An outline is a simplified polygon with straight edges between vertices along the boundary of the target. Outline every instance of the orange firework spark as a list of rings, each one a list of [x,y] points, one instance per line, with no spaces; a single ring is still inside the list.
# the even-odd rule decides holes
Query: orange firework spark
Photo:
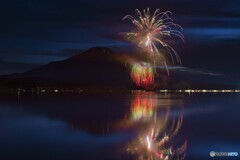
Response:
[[[131,77],[133,82],[139,87],[147,87],[151,86],[154,82],[154,74],[153,67],[148,63],[134,63],[131,68]]]

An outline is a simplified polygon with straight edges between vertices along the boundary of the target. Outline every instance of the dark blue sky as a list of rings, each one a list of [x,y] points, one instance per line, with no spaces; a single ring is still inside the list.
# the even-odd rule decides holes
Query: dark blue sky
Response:
[[[33,68],[37,65],[45,64],[51,61],[60,60],[64,59],[83,50],[96,46],[103,46],[112,48],[116,50],[128,48],[129,44],[120,40],[118,33],[123,32],[126,28],[126,22],[121,21],[122,17],[127,14],[133,14],[136,8],[143,9],[149,7],[152,9],[160,8],[164,11],[168,10],[172,11],[175,22],[183,26],[186,39],[185,43],[180,42],[174,46],[180,55],[184,66],[209,70],[226,75],[226,77],[231,77],[229,82],[237,84],[240,79],[239,69],[240,65],[239,61],[240,57],[240,0],[154,0],[140,0],[136,1],[124,0],[117,1],[111,0],[17,0],[6,0],[0,2],[0,16],[1,20],[0,31],[0,73],[11,73],[17,71],[22,71]]]

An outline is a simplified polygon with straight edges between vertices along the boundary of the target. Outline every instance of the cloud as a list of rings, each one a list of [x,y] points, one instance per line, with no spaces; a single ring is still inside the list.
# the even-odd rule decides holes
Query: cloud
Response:
[[[188,68],[189,67],[174,66],[168,66],[168,68],[170,71],[174,71],[183,72],[196,75],[200,75],[215,76],[221,76],[224,74],[216,73],[206,70],[202,69]],[[165,69],[165,67],[159,66],[158,67],[158,68]]]
[[[201,43],[212,42],[216,43],[216,41],[220,41],[223,42],[223,40],[239,40],[240,42],[240,28],[224,28],[220,27],[222,28],[189,28],[185,29],[184,33],[191,39],[193,39],[200,42]]]

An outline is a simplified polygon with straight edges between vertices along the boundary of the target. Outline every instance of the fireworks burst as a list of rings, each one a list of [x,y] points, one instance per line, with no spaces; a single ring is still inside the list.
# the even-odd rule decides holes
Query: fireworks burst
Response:
[[[131,72],[131,77],[134,83],[139,87],[141,86],[142,87],[149,87],[152,83],[153,85],[154,79],[154,73],[153,69],[149,63],[135,63],[132,65]]]
[[[174,36],[178,37],[182,40],[184,41],[184,37],[182,33],[177,30],[182,30],[181,26],[173,22],[173,20],[170,16],[172,13],[169,11],[164,12],[160,12],[160,8],[156,10],[153,15],[150,14],[149,7],[147,10],[143,10],[143,12],[140,12],[137,8],[136,10],[136,14],[137,16],[135,17],[131,15],[127,15],[122,19],[124,20],[129,19],[133,24],[136,28],[134,31],[132,31],[124,33],[130,41],[135,42],[137,43],[140,48],[146,49],[148,53],[155,55],[159,55],[161,58],[168,72],[167,65],[165,58],[162,53],[161,54],[157,46],[160,46],[166,49],[169,54],[170,54],[172,62],[174,63],[174,57],[176,58],[177,62],[181,64],[181,62],[180,58],[177,53],[166,41],[167,37],[171,38]]]

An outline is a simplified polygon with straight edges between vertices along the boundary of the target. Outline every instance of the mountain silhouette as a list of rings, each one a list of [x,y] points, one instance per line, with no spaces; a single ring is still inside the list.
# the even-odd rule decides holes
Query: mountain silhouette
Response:
[[[131,87],[132,83],[130,78],[128,69],[127,64],[120,60],[119,59],[119,55],[110,49],[103,47],[95,47],[83,52],[75,55],[65,60],[61,61],[52,62],[48,64],[41,66],[37,68],[23,73],[4,76],[1,76],[0,79],[1,84],[9,88],[24,87],[63,87],[70,87],[86,89],[127,89]]]
[[[95,47],[88,50],[61,61],[50,62],[50,63],[36,68],[27,72],[0,76],[0,89],[10,89],[23,88],[28,89],[37,88],[56,89],[54,88],[71,89],[76,89],[88,91],[114,90],[144,89],[152,90],[159,89],[200,89],[207,88],[211,89],[230,88],[236,88],[236,86],[222,84],[221,82],[214,80],[215,79],[219,80],[222,77],[216,76],[209,76],[197,75],[173,71],[172,71],[170,76],[166,76],[166,69],[157,69],[157,74],[155,74],[155,83],[148,88],[137,87],[132,81],[130,75],[130,71],[131,65],[137,62],[149,62],[149,59],[143,54],[129,54],[117,53],[108,48],[102,47]]]

